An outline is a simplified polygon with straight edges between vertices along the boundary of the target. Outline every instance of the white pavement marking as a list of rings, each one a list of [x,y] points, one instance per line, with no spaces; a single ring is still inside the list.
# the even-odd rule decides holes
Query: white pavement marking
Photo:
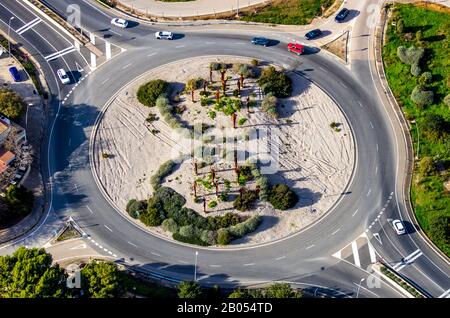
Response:
[[[102,85],[103,85],[111,79],[108,78],[104,80],[101,84]]]
[[[151,253],[152,255],[160,257],[162,255],[152,252]]]
[[[363,108],[363,107],[362,103],[358,101],[359,106],[362,108]]]
[[[359,209],[358,209],[352,214],[352,218],[353,217],[358,213]]]
[[[16,30],[16,34],[17,33],[20,35],[36,25],[42,21],[39,17],[36,18],[23,26],[20,28]]]
[[[177,261],[184,264],[188,264],[188,262],[181,260],[179,260]]]
[[[130,242],[126,242],[129,244],[135,247],[139,247],[137,245]]]
[[[340,231],[340,228],[338,228],[338,229],[334,231],[331,235],[334,235]]]
[[[119,33],[112,30],[110,30],[108,31],[119,36],[121,36],[123,35]]]
[[[180,48],[183,48],[187,46],[184,45],[179,45],[174,48],[178,48],[176,49]]]
[[[122,67],[122,69],[125,69],[131,66],[132,65],[134,64],[132,63],[130,63]]]
[[[366,195],[368,197],[370,194],[371,193],[371,189],[369,189]]]
[[[341,254],[341,250],[338,251],[332,255],[334,257],[340,259],[342,258]]]
[[[217,268],[222,267],[221,265],[217,265],[213,264],[208,266],[213,267]]]
[[[305,248],[306,250],[310,249],[316,245],[313,244]]]
[[[96,55],[95,54],[91,52],[90,54],[91,62],[91,69],[96,69],[97,65]],[[81,81],[84,80],[84,76],[81,80]]]
[[[255,264],[253,263],[245,263],[247,264],[243,264],[243,266],[252,266]]]
[[[348,89],[348,88],[344,83],[340,82],[340,83],[344,88]]]
[[[106,229],[107,228],[110,232],[113,232],[112,229],[111,229],[106,225],[104,225]]]
[[[437,298],[449,298],[450,296],[450,289],[449,289],[446,291]]]
[[[379,147],[377,143],[376,145],[376,147],[377,153],[379,151]]]
[[[372,129],[374,128],[373,124],[370,120],[369,122]]]
[[[354,263],[357,267],[361,267],[361,265],[358,250],[356,241],[353,241],[351,244],[353,256],[354,258]]]
[[[378,242],[382,245],[381,239],[379,233],[373,233],[373,235],[377,241],[380,241]]]
[[[95,45],[95,38],[96,38],[94,33],[91,32],[90,35],[90,42]]]
[[[278,260],[276,261],[281,260],[287,257],[285,256],[280,256],[282,257],[278,257],[274,260]]]
[[[93,213],[92,209],[88,206],[86,204],[86,207],[89,211],[92,215]]]
[[[376,263],[377,260],[376,257],[375,249],[373,247],[370,243],[371,242],[366,243],[368,244],[369,251],[371,263]]]
[[[376,166],[375,173],[376,175],[378,172],[378,166]]]
[[[148,54],[147,57],[151,57],[157,54],[157,52],[155,52]]]
[[[70,53],[77,50],[76,49],[74,46],[73,46],[71,46],[67,48],[57,52],[51,54],[45,57],[44,57],[47,61],[51,61],[63,56]]]
[[[413,252],[406,257],[404,258],[403,262],[400,262],[396,264],[393,268],[394,270],[399,271],[419,257],[423,254],[420,250],[421,249],[417,249],[417,250]]]
[[[111,53],[111,43],[107,41],[105,41],[105,45],[106,57],[107,60],[111,59],[112,54]]]

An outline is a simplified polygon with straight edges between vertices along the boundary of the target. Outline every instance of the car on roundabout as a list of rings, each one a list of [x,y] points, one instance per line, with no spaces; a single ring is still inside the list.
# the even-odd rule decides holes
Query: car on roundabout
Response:
[[[402,221],[398,219],[392,221],[392,225],[394,229],[398,235],[402,235],[406,233],[406,229]]]
[[[168,31],[159,31],[155,33],[156,40],[157,39],[165,39],[172,40],[173,38],[173,33]]]
[[[287,46],[288,51],[293,53],[297,55],[301,55],[305,53],[304,52],[305,47],[303,45],[296,43],[289,43]]]
[[[270,40],[266,38],[262,37],[254,37],[251,41],[252,44],[257,45],[261,45],[265,47],[267,47],[269,44]]]
[[[128,25],[128,21],[124,19],[118,18],[114,18],[111,20],[111,24],[118,27],[122,28],[126,28]]]
[[[312,30],[305,34],[305,37],[309,40],[311,40],[316,38],[322,35],[322,31],[319,29],[316,29]]]
[[[337,15],[336,14],[335,21],[341,23],[339,22],[344,22],[347,17],[348,16],[350,12],[347,8],[343,8]]]

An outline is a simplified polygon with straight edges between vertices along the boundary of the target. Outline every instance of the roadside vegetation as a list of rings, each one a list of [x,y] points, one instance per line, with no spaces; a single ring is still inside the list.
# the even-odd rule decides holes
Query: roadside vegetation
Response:
[[[416,165],[412,182],[411,197],[417,218],[422,228],[429,237],[446,255],[450,257],[450,44],[450,9],[446,13],[431,10],[410,4],[402,5],[398,4],[393,7],[391,19],[388,24],[387,37],[383,52],[386,73],[389,84],[398,102],[410,123],[415,155],[417,154]]]
[[[276,0],[270,2],[267,6],[249,11],[244,10],[241,14],[241,20],[247,21],[277,24],[300,25],[309,24],[314,18],[322,15],[335,1],[333,0]]]
[[[9,224],[10,223],[22,218],[30,213],[32,209],[34,200],[34,196],[32,192],[28,190],[23,187],[18,187],[11,185],[6,189],[5,193],[5,197],[0,197],[0,228]]]
[[[22,113],[25,107],[25,104],[21,96],[12,90],[7,88],[0,88],[0,113],[13,120],[18,119]]]

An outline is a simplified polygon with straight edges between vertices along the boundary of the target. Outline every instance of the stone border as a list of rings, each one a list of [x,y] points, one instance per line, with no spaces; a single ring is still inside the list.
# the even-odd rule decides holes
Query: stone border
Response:
[[[450,258],[445,254],[430,240],[421,227],[416,217],[411,201],[411,187],[415,161],[412,141],[410,131],[410,127],[400,106],[399,106],[387,81],[382,53],[383,44],[385,39],[386,26],[388,21],[387,17],[388,13],[388,9],[387,5],[396,3],[396,0],[385,0],[382,6],[380,19],[375,32],[374,52],[375,56],[376,71],[384,91],[385,95],[397,117],[406,143],[405,145],[407,157],[405,166],[404,168],[406,172],[402,187],[403,191],[402,195],[405,203],[406,211],[411,219],[417,224],[416,229],[427,245],[449,265],[450,265]]]
[[[317,219],[303,228],[293,233],[281,238],[272,241],[261,243],[241,246],[237,245],[228,245],[225,247],[207,247],[190,244],[174,240],[150,230],[136,220],[132,218],[126,213],[119,208],[116,204],[109,196],[98,176],[94,156],[95,143],[98,127],[106,111],[121,92],[127,87],[145,77],[147,73],[157,68],[180,62],[177,60],[146,71],[122,87],[108,100],[102,108],[96,119],[90,136],[89,145],[89,159],[91,171],[95,182],[102,195],[109,204],[115,209],[118,214],[137,228],[151,235],[169,242],[188,247],[194,247],[198,249],[219,251],[228,250],[240,250],[256,248],[277,243],[284,240],[289,239],[309,229],[322,220],[332,212],[341,201],[344,196],[343,195],[334,202],[332,206]],[[355,175],[355,171],[358,163],[357,148],[357,144],[352,126],[345,113],[333,97],[325,89],[308,78],[303,77],[308,81],[314,84],[333,100],[345,118],[349,126],[354,145],[354,162],[352,171],[349,179],[343,190],[343,194],[348,188],[353,181]],[[218,55],[215,57],[230,58],[242,57],[250,59],[254,57],[231,55]],[[273,62],[270,63],[283,69],[283,67]],[[195,56],[198,58],[203,56]],[[298,75],[302,75],[293,71]]]

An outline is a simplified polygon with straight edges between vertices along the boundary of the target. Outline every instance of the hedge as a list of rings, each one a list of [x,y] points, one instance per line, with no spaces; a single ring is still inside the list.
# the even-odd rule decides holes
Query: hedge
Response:
[[[162,223],[162,226],[163,230],[168,231],[172,233],[174,233],[178,231],[178,226],[176,222],[171,218],[167,218],[169,219],[165,219]]]
[[[135,199],[131,199],[127,204],[126,208],[126,212],[132,217],[136,219],[137,218],[139,217],[140,213],[141,213],[146,210],[147,206],[145,202],[144,201],[140,201]]]
[[[252,208],[254,204],[258,197],[256,191],[243,188],[242,189],[242,194],[239,195],[234,202],[233,205],[234,208],[240,211],[246,211]]]
[[[276,209],[285,210],[294,207],[298,201],[298,197],[295,192],[292,191],[287,185],[283,184],[277,184],[272,187],[269,193],[269,201]]]
[[[152,177],[151,176],[150,182],[152,186],[155,190],[159,188],[164,178],[171,174],[175,166],[176,165],[174,161],[170,160],[167,161],[161,165]]]
[[[153,80],[147,83],[140,86],[137,92],[137,97],[140,103],[146,106],[152,107],[156,105],[156,100],[162,95],[168,95],[169,91],[170,91],[170,87],[169,83],[160,79],[156,79],[158,80]]]

